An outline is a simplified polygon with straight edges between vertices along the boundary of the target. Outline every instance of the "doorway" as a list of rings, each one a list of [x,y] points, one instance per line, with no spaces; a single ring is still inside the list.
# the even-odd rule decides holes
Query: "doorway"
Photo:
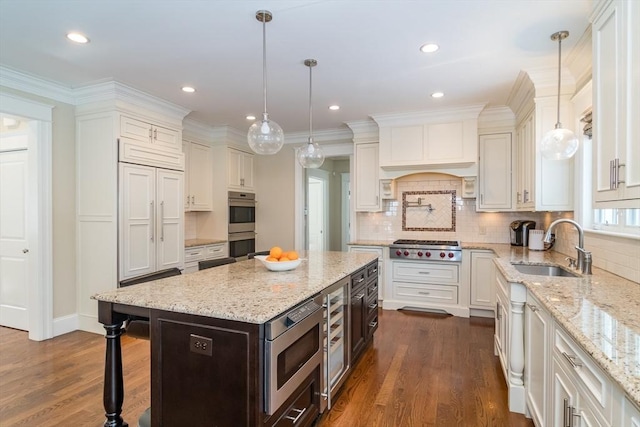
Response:
[[[309,173],[307,189],[308,195],[308,249],[311,251],[323,251],[327,249],[327,242],[328,228],[327,224],[328,220],[327,210],[329,202],[328,197],[328,184],[327,173],[321,170],[317,170]]]
[[[0,92],[0,156],[1,160],[0,183],[0,303],[0,324],[29,331],[29,339],[40,341],[53,337],[53,284],[52,261],[52,126],[52,106]]]

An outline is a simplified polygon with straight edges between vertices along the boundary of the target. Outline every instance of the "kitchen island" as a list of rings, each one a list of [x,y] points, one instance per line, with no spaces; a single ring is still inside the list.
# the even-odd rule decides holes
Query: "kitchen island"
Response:
[[[222,421],[219,425],[249,426],[268,425],[268,420],[281,414],[264,414],[264,390],[265,350],[262,344],[267,322],[317,295],[328,287],[377,260],[376,255],[339,252],[307,252],[299,254],[303,260],[297,269],[285,272],[270,272],[257,260],[249,260],[97,294],[91,297],[99,302],[99,320],[106,329],[106,349],[104,399],[106,417],[105,426],[126,426],[121,414],[124,397],[120,340],[125,322],[132,316],[150,319],[152,377],[151,382],[152,425],[171,425],[170,418],[184,416],[187,407],[189,416],[206,418],[208,413],[216,412]],[[202,405],[194,405],[193,396],[202,396]],[[194,337],[201,337],[194,352]],[[218,383],[210,380],[216,373]]]

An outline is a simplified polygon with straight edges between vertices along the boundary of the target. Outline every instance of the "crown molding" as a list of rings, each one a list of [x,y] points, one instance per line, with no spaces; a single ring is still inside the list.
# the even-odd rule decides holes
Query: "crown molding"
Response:
[[[48,80],[32,75],[4,66],[0,65],[0,85],[6,87],[46,98],[63,103],[75,105],[75,97],[73,89],[52,81]]]
[[[479,129],[503,127],[506,128],[515,128],[515,123],[516,121],[514,112],[507,106],[497,106],[495,107],[487,107],[481,112],[478,118],[478,127]]]
[[[353,132],[347,128],[338,128],[336,129],[331,129],[315,131],[313,133],[313,138],[315,142],[320,143],[332,144],[349,142],[350,144],[353,139]],[[309,136],[308,132],[297,132],[293,133],[285,133],[285,144],[300,144],[307,143]]]
[[[441,123],[448,120],[453,120],[455,121],[469,119],[477,119],[479,114],[485,107],[486,103],[469,105],[456,106],[434,110],[384,114],[379,114],[370,116],[382,127],[391,126],[413,125],[435,123]]]
[[[350,122],[346,122],[346,125],[352,130],[353,134],[353,143],[360,143],[379,142],[379,129],[378,125],[374,120],[370,119],[366,119],[364,120],[354,121]]]

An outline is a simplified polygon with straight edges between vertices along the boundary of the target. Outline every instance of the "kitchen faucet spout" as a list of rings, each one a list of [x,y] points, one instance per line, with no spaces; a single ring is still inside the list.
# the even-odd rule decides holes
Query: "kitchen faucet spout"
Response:
[[[549,226],[543,240],[546,243],[551,243],[552,239],[552,233],[557,224],[564,223],[568,223],[573,225],[577,229],[579,238],[578,246],[576,246],[577,254],[577,269],[580,269],[583,274],[591,274],[591,266],[592,260],[591,253],[584,249],[584,233],[583,229],[576,221],[569,219],[559,219],[552,222]]]

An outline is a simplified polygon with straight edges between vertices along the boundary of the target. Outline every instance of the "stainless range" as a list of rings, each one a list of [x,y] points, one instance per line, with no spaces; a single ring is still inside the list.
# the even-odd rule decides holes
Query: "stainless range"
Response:
[[[410,240],[403,239],[394,241],[390,246],[390,258],[395,259],[419,260],[426,261],[441,261],[460,262],[462,259],[462,249],[459,241],[427,240]]]

